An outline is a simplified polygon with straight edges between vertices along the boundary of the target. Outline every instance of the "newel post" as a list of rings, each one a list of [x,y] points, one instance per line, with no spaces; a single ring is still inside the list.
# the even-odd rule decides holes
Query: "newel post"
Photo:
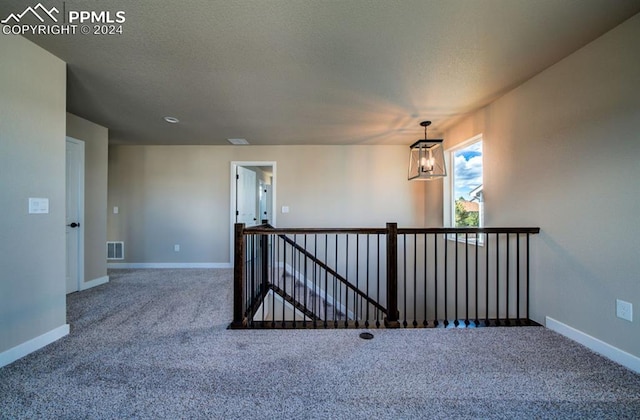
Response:
[[[265,295],[268,289],[269,269],[269,256],[268,241],[269,237],[268,234],[261,234],[261,272],[262,270],[261,277],[262,281],[261,286],[261,291],[263,296]],[[268,225],[269,222],[268,219],[262,219],[262,225]]]
[[[245,223],[236,223],[234,226],[234,294],[233,320],[230,328],[244,328],[243,303],[244,292],[243,288],[245,269],[245,248],[244,233]]]
[[[387,223],[386,255],[387,259],[387,316],[384,321],[386,328],[399,328],[400,324],[398,320],[399,316],[398,307],[398,276],[397,263],[398,259],[397,240],[397,223]]]

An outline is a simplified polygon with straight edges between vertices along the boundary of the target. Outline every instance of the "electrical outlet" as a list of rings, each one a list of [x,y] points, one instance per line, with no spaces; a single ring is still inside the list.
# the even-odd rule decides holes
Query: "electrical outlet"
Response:
[[[180,246],[179,244],[175,244],[174,246],[174,250],[175,252],[179,252],[180,250]]]
[[[616,302],[616,317],[632,322],[633,318],[633,307],[631,303],[617,299]]]

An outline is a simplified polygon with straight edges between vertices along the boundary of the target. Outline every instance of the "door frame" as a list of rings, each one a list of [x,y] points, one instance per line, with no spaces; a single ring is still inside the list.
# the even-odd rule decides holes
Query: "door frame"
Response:
[[[271,211],[272,219],[270,222],[271,225],[276,226],[276,197],[277,161],[231,161],[230,168],[230,213],[229,217],[230,223],[230,254],[230,264],[233,265],[234,259],[234,228],[237,208],[236,203],[237,193],[235,176],[237,167],[272,167],[272,196]]]
[[[66,136],[65,146],[68,143],[73,143],[79,146],[81,151],[80,156],[80,172],[78,186],[78,222],[80,225],[76,230],[78,237],[77,268],[77,291],[81,291],[84,280],[84,245],[85,219],[84,215],[85,211],[84,207],[85,201],[85,158],[85,142],[72,137]],[[65,198],[65,225],[67,222],[67,204]],[[65,240],[65,258],[68,258],[67,254],[68,248]],[[66,153],[65,155],[65,172],[67,169]],[[67,193],[67,186],[65,181],[65,196]],[[66,225],[65,227],[65,239],[66,237]],[[64,262],[66,267],[67,261]],[[65,281],[66,283],[66,274]]]

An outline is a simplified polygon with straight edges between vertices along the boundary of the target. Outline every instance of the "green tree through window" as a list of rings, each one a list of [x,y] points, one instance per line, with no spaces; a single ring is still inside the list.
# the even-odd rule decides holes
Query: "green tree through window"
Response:
[[[467,201],[462,197],[461,197],[455,201],[455,227],[478,227],[480,224],[479,211],[467,210],[465,203],[471,203]]]

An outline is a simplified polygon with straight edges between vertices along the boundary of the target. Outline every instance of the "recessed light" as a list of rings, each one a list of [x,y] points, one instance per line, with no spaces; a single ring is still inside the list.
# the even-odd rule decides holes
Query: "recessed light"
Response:
[[[165,116],[163,119],[168,123],[175,124],[179,122],[179,119],[175,117],[169,116]]]
[[[240,138],[231,138],[227,140],[234,145],[246,145],[250,143],[245,139],[241,138]]]

